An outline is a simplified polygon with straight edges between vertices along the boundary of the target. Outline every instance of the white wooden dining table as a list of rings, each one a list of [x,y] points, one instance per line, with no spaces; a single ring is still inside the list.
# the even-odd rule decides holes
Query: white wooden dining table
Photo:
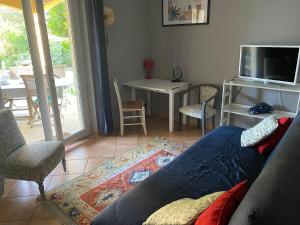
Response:
[[[3,105],[5,104],[4,99],[12,99],[23,98],[27,100],[27,108],[29,112],[30,117],[32,117],[33,113],[32,107],[30,103],[31,102],[28,98],[26,90],[25,85],[22,79],[18,79],[14,80],[8,80],[7,84],[0,84],[0,108],[6,107]],[[55,84],[57,88],[58,96],[59,96],[63,97],[64,93],[64,89],[74,85],[74,83],[73,79],[67,78],[58,78],[60,79],[55,79]]]
[[[159,79],[155,79],[141,79],[127,82],[122,85],[132,88],[131,89],[131,96],[132,100],[136,100],[136,89],[139,89],[147,91],[147,109],[149,116],[151,113],[151,92],[156,92],[166,94],[170,95],[169,96],[169,130],[170,132],[174,132],[174,104],[175,94],[188,89],[189,85],[189,82],[172,82],[171,80]],[[187,94],[184,97],[183,105],[186,105],[188,97]],[[184,125],[186,123],[186,119],[184,116],[183,121]]]
[[[18,79],[14,80],[9,80],[7,85],[0,84],[0,88],[1,92],[3,98],[19,98],[26,97],[27,95],[25,86],[22,79]],[[55,79],[55,84],[58,89],[64,89],[64,88],[72,86],[74,83],[73,79],[65,78],[61,78],[59,79]]]

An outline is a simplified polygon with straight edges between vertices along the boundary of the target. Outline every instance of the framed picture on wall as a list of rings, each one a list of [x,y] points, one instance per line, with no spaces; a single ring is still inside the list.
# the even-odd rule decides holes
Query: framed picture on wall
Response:
[[[210,0],[162,0],[162,25],[165,26],[191,25],[209,24],[209,12]]]

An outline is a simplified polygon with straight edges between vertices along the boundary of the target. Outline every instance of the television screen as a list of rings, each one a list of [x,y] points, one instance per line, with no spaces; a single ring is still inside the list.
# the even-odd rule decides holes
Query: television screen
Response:
[[[256,46],[241,46],[240,72],[238,76],[256,79],[269,80],[277,82],[283,82],[294,83],[297,76],[297,71],[299,51],[299,47],[278,47]]]

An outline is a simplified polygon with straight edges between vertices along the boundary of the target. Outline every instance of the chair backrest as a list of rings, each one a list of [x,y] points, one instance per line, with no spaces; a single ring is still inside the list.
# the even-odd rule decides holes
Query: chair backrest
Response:
[[[119,108],[121,114],[122,112],[122,101],[120,93],[119,88],[118,82],[116,78],[114,78],[113,81],[114,86],[117,97]]]
[[[29,97],[36,96],[36,88],[35,77],[32,75],[21,75],[22,80],[23,78],[23,83],[24,83],[28,98]],[[43,79],[44,77],[44,85],[48,94],[49,94],[49,87],[47,79],[47,78],[44,74]]]
[[[0,112],[0,163],[5,160],[8,156],[18,148],[26,144],[25,140],[19,129],[19,128],[14,118],[13,114],[10,110],[6,109],[1,109]]]
[[[202,85],[200,88],[200,102],[203,102],[209,99],[218,93],[218,89],[215,87],[211,85]],[[212,107],[216,106],[215,105],[215,98],[209,102],[208,105]]]

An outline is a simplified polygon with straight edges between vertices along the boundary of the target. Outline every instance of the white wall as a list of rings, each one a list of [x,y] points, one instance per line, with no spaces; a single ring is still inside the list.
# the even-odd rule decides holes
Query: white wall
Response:
[[[255,0],[247,1],[233,0],[229,1],[219,0],[211,0],[210,19],[210,25],[167,27],[161,27],[161,0],[128,0],[124,1],[112,0],[106,0],[106,4],[114,9],[116,16],[116,23],[107,29],[109,43],[108,48],[108,57],[110,78],[117,77],[121,83],[130,80],[141,78],[145,75],[142,65],[143,58],[151,56],[155,60],[154,74],[159,77],[170,78],[174,66],[181,66],[184,71],[184,79],[196,83],[212,83],[221,86],[223,80],[237,75],[238,70],[239,48],[240,44],[279,44],[284,45],[289,44],[296,45],[300,44],[300,0]],[[254,104],[258,98],[275,105],[279,103],[277,94],[271,93],[262,93],[251,90],[245,91],[249,98],[248,104]],[[155,94],[153,101],[154,113],[167,116],[168,96]],[[111,87],[115,125],[118,125],[118,111],[114,91]],[[289,95],[283,95],[284,104],[289,108],[294,107],[292,100],[296,97]],[[120,88],[124,99],[130,97],[128,88]]]
[[[150,6],[150,48],[151,54],[155,62],[155,73],[168,79],[172,70],[177,65],[183,68],[185,80],[195,83],[211,83],[221,85],[224,79],[228,79],[236,76],[238,71],[239,51],[240,44],[263,44],[300,45],[300,0],[254,0],[248,1],[242,0],[233,0],[229,1],[219,0],[211,0],[210,21],[210,25],[166,27],[161,27],[161,0],[149,0]],[[278,95],[273,93],[258,93],[250,89],[247,93],[253,98],[248,104],[253,104],[259,98],[264,100],[271,104],[278,104]],[[167,107],[160,107],[167,104],[154,104],[155,112],[165,114],[167,113]],[[284,95],[284,99],[285,105],[289,108],[294,106],[290,99],[294,97],[289,95]]]
[[[116,20],[114,24],[107,28],[108,45],[107,47],[110,81],[114,76],[118,79],[120,84],[127,81],[141,78],[144,76],[143,59],[149,57],[150,53],[149,22],[149,4],[148,0],[128,0],[124,1],[116,0],[106,0],[104,5],[111,7],[114,11],[116,16]],[[111,95],[114,118],[114,123],[115,127],[119,126],[118,116],[119,114],[117,106],[117,99],[112,84],[111,85]],[[120,85],[120,89],[122,93],[122,97],[126,100],[130,97],[130,89],[124,88]],[[143,95],[139,96],[143,98]]]

